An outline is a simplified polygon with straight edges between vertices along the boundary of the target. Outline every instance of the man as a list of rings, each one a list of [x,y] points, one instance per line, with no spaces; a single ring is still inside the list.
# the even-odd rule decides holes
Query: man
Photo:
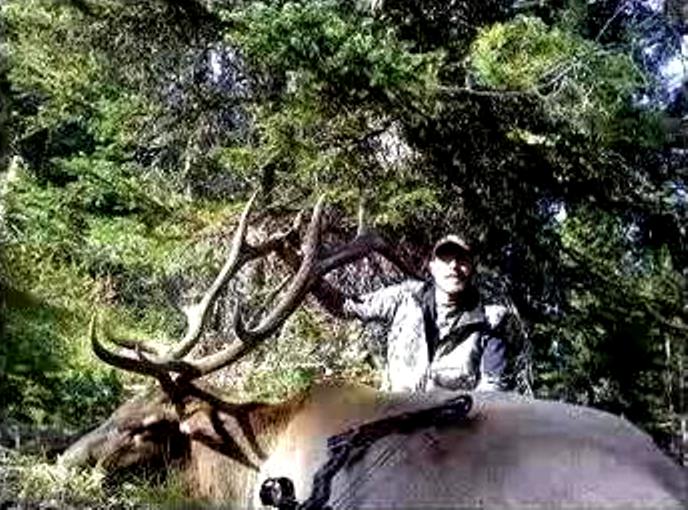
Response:
[[[384,321],[390,328],[387,339],[387,366],[384,389],[391,391],[424,391],[437,387],[449,389],[505,390],[505,343],[492,334],[473,282],[474,270],[471,249],[462,239],[451,234],[436,242],[429,263],[431,278],[428,282],[409,281],[382,289],[360,297],[346,299],[342,305],[344,315],[367,321]]]

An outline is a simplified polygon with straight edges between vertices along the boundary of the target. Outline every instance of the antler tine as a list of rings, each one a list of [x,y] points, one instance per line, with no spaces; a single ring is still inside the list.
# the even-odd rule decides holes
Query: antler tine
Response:
[[[358,207],[357,228],[357,237],[364,235],[367,231],[367,225],[365,221],[365,197],[361,196]]]
[[[418,279],[423,279],[420,275],[408,265],[384,239],[375,233],[368,232],[358,236],[350,242],[338,248],[332,252],[318,264],[318,276],[321,277],[333,270],[368,255],[372,252],[376,252],[391,262],[396,266],[406,275]]]
[[[303,247],[304,254],[301,265],[297,271],[283,297],[268,315],[261,322],[256,328],[249,330],[244,326],[241,316],[240,303],[236,303],[232,316],[232,325],[238,340],[217,353],[207,356],[202,359],[186,362],[192,371],[184,375],[189,379],[202,376],[234,363],[252,351],[261,341],[274,333],[299,305],[305,297],[316,278],[314,273],[320,241],[320,229],[322,216],[324,208],[324,196],[321,196],[315,205],[307,231]],[[302,214],[299,213],[290,231],[280,237],[284,239],[293,231],[298,231],[302,222]]]
[[[250,247],[244,246],[250,210],[257,196],[257,190],[249,200],[243,210],[231,244],[229,255],[224,265],[214,281],[200,302],[188,308],[186,312],[188,325],[186,334],[178,346],[171,350],[167,357],[169,359],[178,359],[189,353],[197,343],[208,317],[208,310],[216,298],[219,291],[244,263],[251,258]]]
[[[237,307],[233,321],[235,325],[235,335],[246,344],[254,344],[274,333],[303,300],[307,294],[310,287],[317,278],[316,270],[318,250],[320,245],[320,239],[321,221],[324,208],[325,196],[320,196],[314,208],[303,245],[303,256],[301,265],[293,278],[282,299],[278,302],[270,313],[262,320],[258,326],[251,330],[247,329],[242,321]]]
[[[121,369],[155,377],[160,377],[166,375],[166,370],[158,365],[144,358],[135,358],[109,350],[100,341],[97,336],[96,327],[96,315],[94,314],[89,324],[89,336],[92,348],[97,357],[106,363]]]
[[[235,341],[227,347],[222,350],[198,360],[194,360],[186,362],[188,369],[184,375],[186,381],[206,375],[229,365],[237,361],[250,352],[258,343],[251,344],[239,341]]]
[[[106,347],[98,338],[96,327],[96,319],[95,314],[89,325],[89,336],[93,351],[100,360],[110,365],[123,370],[157,378],[161,382],[171,381],[169,376],[171,372],[182,374],[185,380],[189,381],[202,376],[222,366],[216,366],[218,355],[222,355],[229,360],[223,366],[231,362],[233,353],[239,351],[239,346],[235,346],[231,352],[222,351],[197,361],[171,360],[160,360],[152,359],[142,351],[138,349],[139,344],[131,348],[127,347],[127,354],[116,352]],[[111,342],[116,343],[115,339],[107,337]],[[132,357],[134,352],[137,357]]]
[[[110,341],[118,346],[134,351],[142,352],[150,354],[154,356],[159,356],[160,352],[158,347],[147,342],[139,340],[133,340],[124,338],[108,337]]]

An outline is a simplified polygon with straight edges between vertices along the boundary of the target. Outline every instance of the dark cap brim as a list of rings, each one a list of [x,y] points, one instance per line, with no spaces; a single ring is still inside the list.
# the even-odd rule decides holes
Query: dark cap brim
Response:
[[[435,245],[432,252],[434,257],[440,249],[448,249],[453,248],[459,253],[464,253],[468,255],[472,255],[472,250],[470,245],[463,239],[458,236],[454,235],[448,235],[439,240]]]

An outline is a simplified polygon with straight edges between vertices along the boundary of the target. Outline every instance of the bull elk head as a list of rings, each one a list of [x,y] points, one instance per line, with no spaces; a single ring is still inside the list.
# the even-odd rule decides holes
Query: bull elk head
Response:
[[[89,334],[93,351],[104,362],[123,370],[153,377],[159,381],[162,390],[124,404],[109,420],[76,443],[62,457],[61,462],[68,464],[98,463],[109,469],[118,470],[141,464],[156,465],[189,457],[192,438],[247,465],[254,465],[234,442],[226,433],[228,416],[233,416],[239,427],[247,431],[257,419],[261,428],[277,426],[287,410],[299,405],[300,397],[281,406],[268,406],[260,404],[230,404],[194,382],[238,361],[275,333],[311,291],[327,306],[328,300],[339,300],[341,295],[322,278],[333,270],[376,252],[395,264],[406,274],[413,275],[412,271],[390,245],[365,227],[361,207],[357,235],[348,243],[327,249],[322,246],[324,200],[322,196],[316,203],[301,242],[301,232],[304,228],[303,214],[299,213],[290,227],[257,244],[250,244],[246,239],[250,213],[256,198],[254,193],[243,209],[231,242],[228,256],[216,277],[199,301],[184,309],[187,327],[181,340],[169,348],[159,343],[107,336],[110,347],[101,340],[95,315],[90,323]],[[200,340],[220,292],[246,264],[275,253],[294,271],[294,275],[280,287],[284,289],[270,311],[255,325],[247,326],[242,316],[242,306],[237,299],[231,322],[235,338],[227,340],[225,347],[212,354],[193,359],[190,354]],[[254,438],[248,448],[263,457],[262,448]]]

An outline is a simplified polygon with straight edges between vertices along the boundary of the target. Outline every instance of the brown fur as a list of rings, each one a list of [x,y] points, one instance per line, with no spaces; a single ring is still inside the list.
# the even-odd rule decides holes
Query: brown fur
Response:
[[[182,425],[182,429],[190,435],[192,447],[189,464],[184,472],[191,494],[216,501],[244,501],[251,493],[261,466],[267,458],[280,438],[284,430],[303,405],[306,395],[302,394],[284,403],[273,405],[254,403],[234,405],[225,405],[220,408],[209,405],[200,406]]]

